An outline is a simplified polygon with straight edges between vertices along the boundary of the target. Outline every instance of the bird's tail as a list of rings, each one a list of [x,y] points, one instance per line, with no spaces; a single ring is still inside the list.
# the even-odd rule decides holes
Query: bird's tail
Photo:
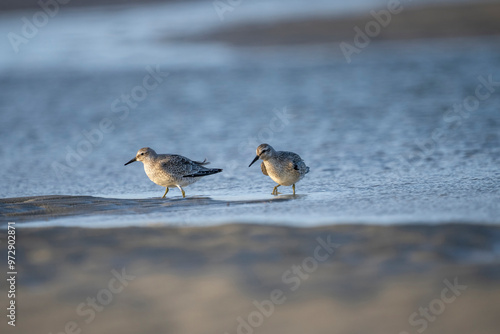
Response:
[[[207,165],[211,163],[209,162],[208,162],[206,158],[201,162],[199,161],[192,161],[196,164],[201,165]]]
[[[309,173],[309,169],[310,170],[308,166],[306,166],[306,170],[305,174]]]
[[[185,175],[182,177],[198,177],[210,175],[218,173],[224,171],[221,169],[205,169],[207,170],[199,171],[193,174]]]

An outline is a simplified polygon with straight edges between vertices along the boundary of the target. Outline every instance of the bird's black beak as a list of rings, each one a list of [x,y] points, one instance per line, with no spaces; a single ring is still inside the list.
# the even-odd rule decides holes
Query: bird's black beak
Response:
[[[133,162],[138,161],[136,160],[138,159],[134,158],[132,159],[123,165],[125,165],[125,166]]]
[[[248,167],[249,167],[256,162],[259,158],[258,154],[253,160]]]

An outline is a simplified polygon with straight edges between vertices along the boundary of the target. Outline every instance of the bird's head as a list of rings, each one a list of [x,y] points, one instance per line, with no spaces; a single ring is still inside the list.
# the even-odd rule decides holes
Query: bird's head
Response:
[[[144,147],[146,148],[142,148],[137,152],[136,157],[124,164],[127,165],[133,162],[138,161],[144,161],[147,159],[151,158],[151,157],[156,155],[156,152],[152,149],[148,147]]]

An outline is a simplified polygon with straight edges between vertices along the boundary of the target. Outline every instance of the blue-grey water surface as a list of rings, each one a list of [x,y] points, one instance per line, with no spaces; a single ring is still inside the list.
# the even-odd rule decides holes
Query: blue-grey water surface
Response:
[[[282,223],[301,226],[336,223],[440,223],[453,222],[500,223],[500,38],[486,38],[373,42],[348,64],[338,51],[338,43],[303,47],[234,48],[219,45],[159,45],[158,41],[132,45],[102,46],[104,53],[99,57],[90,54],[88,63],[79,51],[86,36],[75,32],[74,49],[62,42],[66,37],[61,29],[54,33],[53,46],[66,45],[53,53],[41,44],[49,43],[43,31],[17,55],[6,55],[0,70],[0,153],[2,157],[0,198],[58,194],[126,198],[160,197],[165,190],[149,181],[140,163],[123,166],[141,147],[150,146],[160,153],[178,153],[197,160],[206,158],[224,173],[207,177],[184,190],[193,203],[191,207],[138,214],[132,208],[124,214],[93,217],[77,216],[37,224],[61,224],[95,226],[116,226],[155,223],[199,225],[232,222]],[[262,174],[258,165],[247,167],[255,155],[255,146],[265,141],[277,149],[295,151],[305,160],[311,171],[297,186],[297,196],[285,201],[251,202],[272,198],[273,181]],[[202,205],[192,197],[206,197],[230,203],[226,205]],[[166,198],[179,199],[180,191],[172,188]],[[291,187],[281,187],[282,194],[291,194]],[[69,25],[63,17],[53,25]],[[488,80],[494,83],[486,87],[477,87]],[[230,206],[231,201],[249,202]],[[36,64],[36,49],[41,60]]]

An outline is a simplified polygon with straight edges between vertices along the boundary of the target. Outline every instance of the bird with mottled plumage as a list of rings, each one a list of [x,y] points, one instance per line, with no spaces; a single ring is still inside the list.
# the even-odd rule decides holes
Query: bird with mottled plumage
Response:
[[[150,180],[157,184],[167,188],[162,198],[164,198],[168,192],[170,187],[176,186],[182,193],[183,198],[185,198],[185,193],[182,187],[192,184],[198,181],[201,177],[222,172],[222,169],[212,169],[203,167],[210,163],[205,160],[203,162],[193,161],[181,155],[169,154],[158,154],[152,149],[147,147],[141,149],[137,152],[136,157],[124,164],[127,165],[133,162],[138,161],[143,162],[145,171]]]
[[[309,168],[298,154],[292,152],[282,151],[275,151],[273,147],[267,144],[260,144],[256,151],[256,156],[249,166],[255,163],[258,159],[262,159],[261,167],[263,174],[269,177],[278,184],[273,190],[272,195],[276,195],[280,194],[277,188],[280,186],[288,186],[292,185],[293,193],[295,196],[295,184],[299,181],[309,172]]]

